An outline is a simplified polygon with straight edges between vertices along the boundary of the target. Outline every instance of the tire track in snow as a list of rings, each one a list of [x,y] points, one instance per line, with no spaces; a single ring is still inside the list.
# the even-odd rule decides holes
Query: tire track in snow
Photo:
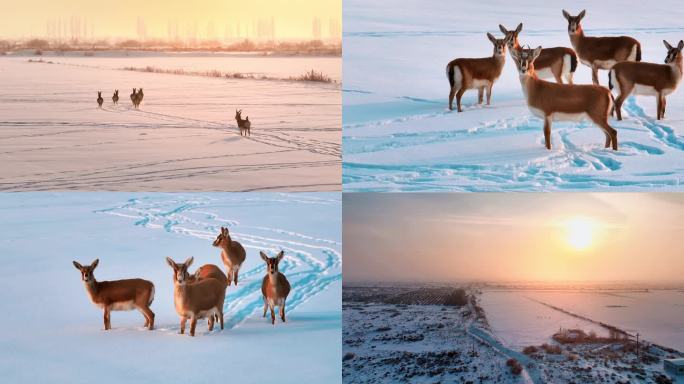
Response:
[[[316,237],[283,228],[242,225],[239,220],[223,217],[211,210],[214,199],[207,197],[196,197],[191,199],[179,198],[162,199],[157,201],[145,199],[131,199],[117,206],[96,211],[98,213],[113,215],[134,220],[134,225],[155,230],[163,230],[170,233],[202,239],[216,256],[214,264],[224,269],[220,259],[220,250],[212,247],[211,243],[222,226],[230,227],[233,238],[239,241],[248,251],[248,259],[256,258],[260,250],[273,255],[282,249],[286,255],[280,266],[280,270],[287,276],[292,288],[288,298],[286,311],[290,311],[314,296],[324,291],[331,284],[342,279],[341,270],[340,242],[328,239]],[[266,270],[260,259],[257,266],[240,273],[240,285],[228,287],[224,308],[227,329],[238,326],[248,318],[261,313],[263,306],[261,291],[261,282]],[[340,202],[310,199],[307,203],[322,204],[338,204]],[[299,204],[305,199],[299,198]],[[283,200],[275,199],[278,203]]]

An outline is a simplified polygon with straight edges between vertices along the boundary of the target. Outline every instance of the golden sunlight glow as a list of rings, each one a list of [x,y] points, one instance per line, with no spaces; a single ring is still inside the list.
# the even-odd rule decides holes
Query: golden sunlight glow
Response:
[[[571,247],[577,250],[586,250],[592,243],[594,231],[594,223],[590,220],[581,217],[577,217],[569,220],[565,223],[568,243]]]

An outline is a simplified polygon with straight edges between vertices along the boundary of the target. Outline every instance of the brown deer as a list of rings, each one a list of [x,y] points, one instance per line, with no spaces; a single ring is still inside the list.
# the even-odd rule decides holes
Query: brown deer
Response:
[[[141,87],[136,94],[134,103],[136,108],[140,108],[139,107],[144,97],[143,89]]]
[[[228,285],[228,281],[226,275],[216,265],[210,264],[205,264],[196,270],[195,274],[190,274],[188,278],[188,283],[192,283],[209,278],[213,278],[218,280],[222,282],[226,285]],[[218,314],[214,314],[214,318],[218,323]],[[210,322],[210,320],[207,321]]]
[[[450,84],[449,105],[449,110],[453,110],[453,99],[456,95],[457,107],[458,112],[462,112],[461,103],[461,99],[466,90],[471,89],[478,89],[478,104],[482,104],[484,91],[486,88],[487,94],[487,106],[491,101],[491,94],[493,85],[500,75],[505,63],[505,52],[508,41],[507,36],[503,39],[497,39],[491,34],[487,32],[487,36],[494,46],[492,57],[480,58],[457,58],[448,63],[446,67],[446,73]]]
[[[539,56],[534,63],[536,73],[539,78],[554,78],[557,83],[563,84],[563,77],[569,84],[573,84],[573,76],[577,66],[577,55],[572,49],[565,47],[552,47],[550,48],[543,48]],[[518,37],[524,24],[520,23],[515,30],[509,30],[500,24],[499,27],[508,39],[508,46],[509,52],[512,56],[514,51],[521,48]]]
[[[666,105],[666,96],[675,91],[683,75],[682,56],[682,50],[684,46],[684,41],[680,40],[677,47],[672,47],[667,41],[662,40],[668,51],[664,64],[637,62],[622,62],[615,65],[609,72],[609,86],[611,91],[616,84],[619,94],[615,101],[617,120],[622,120],[621,111],[622,104],[629,95],[633,93],[643,95],[655,95],[657,99],[657,120],[664,118]]]
[[[166,261],[171,266],[174,271],[173,282],[174,280],[174,302],[176,310],[180,317],[180,333],[184,334],[187,320],[191,319],[190,330],[190,336],[194,336],[197,320],[203,318],[207,317],[209,331],[213,331],[214,321],[217,315],[220,323],[220,328],[224,329],[223,306],[225,298],[226,284],[214,278],[208,278],[199,280],[193,283],[189,282],[190,276],[187,270],[195,258],[191,257],[181,264],[175,262],[167,256]]]
[[[236,110],[236,113],[235,118],[237,122],[237,124],[240,130],[240,135],[243,136],[251,136],[251,121],[250,123],[249,118],[247,115],[246,119],[242,119],[241,116],[242,110]]]
[[[119,89],[115,90],[113,96],[112,95],[112,100],[114,105],[118,105],[119,95]]]
[[[551,149],[551,125],[553,120],[575,120],[588,118],[602,129],[606,138],[605,145],[606,149],[612,145],[613,150],[617,150],[617,131],[608,124],[608,116],[611,112],[613,107],[612,96],[607,88],[596,85],[574,85],[558,84],[540,80],[535,73],[534,61],[540,55],[542,48],[538,47],[534,49],[523,49],[514,51],[513,57],[518,69],[521,84],[529,109],[534,115],[544,119],[544,132],[546,149]]]
[[[585,36],[581,25],[581,21],[586,15],[585,9],[576,16],[570,15],[566,10],[561,11],[568,22],[568,31],[571,43],[581,62],[585,65],[591,67],[593,84],[598,85],[598,69],[609,69],[618,62],[629,61],[641,61],[641,45],[636,39],[627,36],[609,37],[589,37]]]
[[[136,106],[137,93],[137,89],[135,88],[133,88],[133,90],[131,94],[130,93],[130,98],[132,102],[134,107]]]
[[[99,91],[98,90],[98,95],[97,99],[98,107],[101,108],[104,100],[102,97],[101,93],[103,92]]]
[[[212,245],[215,247],[221,248],[221,257],[226,269],[226,273],[229,286],[233,281],[237,287],[239,270],[246,257],[246,253],[244,248],[238,241],[232,241],[228,228],[221,227],[221,233],[216,238]]]
[[[110,312],[138,309],[145,318],[145,322],[144,326],[151,330],[154,328],[154,322],[155,314],[151,311],[150,306],[154,299],[155,292],[153,283],[149,281],[141,279],[130,279],[98,282],[94,277],[93,272],[99,263],[99,259],[95,259],[90,266],[83,266],[79,263],[73,260],[73,265],[81,272],[82,278],[87,292],[92,302],[97,306],[104,310],[104,324],[105,330],[111,330]]]
[[[284,258],[284,251],[281,250],[277,257],[269,258],[264,252],[260,252],[261,257],[266,263],[267,268],[265,277],[262,282],[262,290],[264,305],[263,317],[265,317],[268,309],[270,309],[272,324],[275,324],[275,315],[274,308],[278,305],[280,318],[284,322],[286,321],[285,312],[286,300],[291,288],[286,276],[280,272],[278,268],[279,262]]]

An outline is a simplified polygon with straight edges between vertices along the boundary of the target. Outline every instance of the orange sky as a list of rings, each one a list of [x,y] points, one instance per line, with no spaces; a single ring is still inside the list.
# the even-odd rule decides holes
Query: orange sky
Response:
[[[684,282],[684,248],[681,242],[684,232],[682,218],[684,195],[661,193],[648,194],[622,193],[579,194],[575,193],[531,194],[502,194],[481,193],[477,194],[345,194],[343,223],[344,265],[344,279],[351,282],[378,281],[445,281],[468,280],[503,281],[639,281]],[[568,239],[568,221],[578,217],[592,221],[592,242],[585,250],[574,249]]]
[[[198,37],[204,38],[213,32],[214,37],[223,38],[227,28],[234,35],[239,23],[242,36],[253,31],[260,20],[267,21],[274,19],[276,39],[309,39],[313,37],[313,19],[318,18],[321,22],[321,33],[323,38],[329,37],[331,20],[333,29],[341,30],[341,0],[252,0],[248,1],[226,0],[128,0],[106,1],[78,0],[23,0],[4,7],[0,19],[0,37],[46,36],[48,21],[58,25],[60,20],[69,34],[72,19],[79,17],[82,33],[89,37],[93,31],[95,37],[138,37],[138,18],[143,21],[148,37],[168,37],[169,24],[177,23],[181,36],[196,29]]]

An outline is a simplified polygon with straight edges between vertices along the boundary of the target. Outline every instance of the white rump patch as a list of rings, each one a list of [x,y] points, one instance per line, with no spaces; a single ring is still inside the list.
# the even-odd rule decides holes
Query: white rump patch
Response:
[[[456,89],[460,89],[462,82],[462,73],[459,66],[454,66],[454,75],[453,73],[454,87]]]
[[[571,73],[571,55],[566,53],[563,57],[563,64],[562,68],[561,73],[562,76],[566,76]]]

